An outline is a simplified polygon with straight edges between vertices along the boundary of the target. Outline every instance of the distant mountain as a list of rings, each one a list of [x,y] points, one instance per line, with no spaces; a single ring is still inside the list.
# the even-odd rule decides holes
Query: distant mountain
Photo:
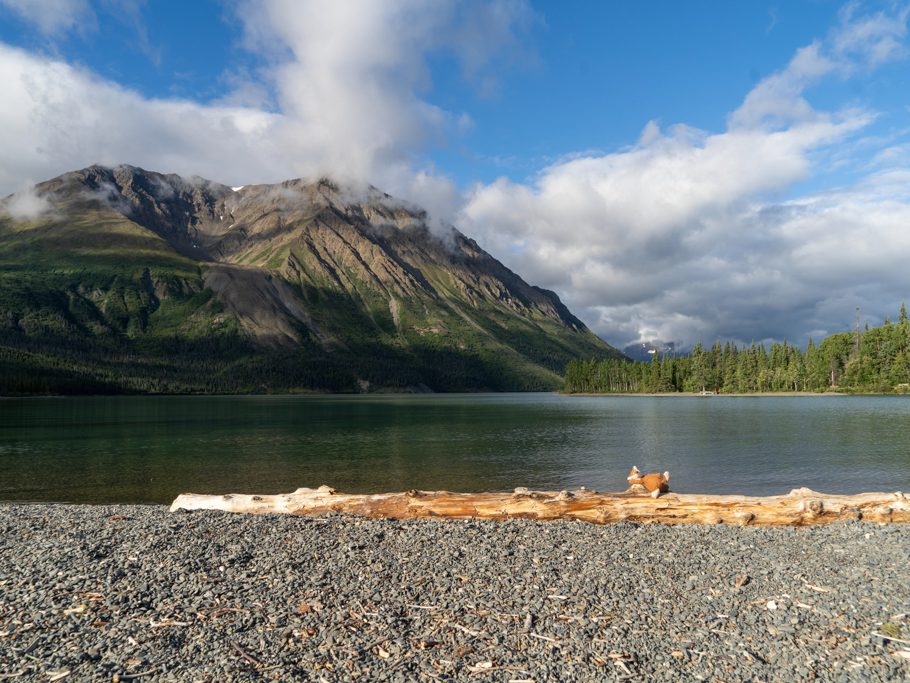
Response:
[[[660,357],[667,355],[672,356],[678,354],[678,350],[675,342],[663,342],[659,340],[652,340],[629,345],[623,348],[623,353],[633,360],[640,361],[650,361],[656,354]]]
[[[91,167],[55,178],[0,202],[0,393],[146,391],[169,392],[433,390],[437,391],[554,389],[568,359],[621,355],[591,332],[551,292],[529,285],[455,228],[433,232],[428,226],[425,212],[370,187],[357,190],[325,179],[231,188],[208,180],[155,173],[129,166]]]

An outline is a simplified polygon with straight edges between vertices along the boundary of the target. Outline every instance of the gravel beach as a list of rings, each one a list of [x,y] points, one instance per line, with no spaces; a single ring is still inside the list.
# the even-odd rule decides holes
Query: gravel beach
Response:
[[[93,506],[0,504],[0,681],[197,681],[322,680],[407,681],[445,679],[482,681],[720,680],[725,681],[910,680],[910,526],[852,522],[800,529],[615,524],[605,527],[573,522],[414,520],[368,520],[337,516],[316,518],[236,515],[208,512],[170,513],[162,506]]]

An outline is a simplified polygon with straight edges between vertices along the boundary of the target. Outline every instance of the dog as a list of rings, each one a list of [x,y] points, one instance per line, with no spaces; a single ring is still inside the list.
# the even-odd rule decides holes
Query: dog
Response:
[[[665,471],[663,474],[657,473],[651,473],[642,475],[636,466],[633,466],[627,478],[627,482],[632,486],[638,485],[643,486],[652,497],[656,499],[662,494],[669,491],[669,472]]]

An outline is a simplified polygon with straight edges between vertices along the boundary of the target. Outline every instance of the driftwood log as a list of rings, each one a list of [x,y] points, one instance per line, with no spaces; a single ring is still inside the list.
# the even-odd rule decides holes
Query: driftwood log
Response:
[[[340,493],[326,485],[317,489],[301,488],[289,494],[267,495],[228,494],[222,495],[182,494],[174,500],[170,510],[215,510],[249,513],[277,513],[316,515],[333,512],[373,518],[415,518],[419,517],[504,519],[521,518],[541,520],[570,519],[602,524],[624,521],[639,522],[796,526],[813,525],[848,519],[859,519],[880,523],[910,523],[910,499],[902,493],[865,493],[854,495],[829,495],[800,487],[783,496],[753,497],[733,495],[701,495],[668,493],[656,499],[629,491],[622,493],[600,493],[583,488],[575,491],[541,492],[520,488],[511,493],[464,493],[416,491],[361,495]]]

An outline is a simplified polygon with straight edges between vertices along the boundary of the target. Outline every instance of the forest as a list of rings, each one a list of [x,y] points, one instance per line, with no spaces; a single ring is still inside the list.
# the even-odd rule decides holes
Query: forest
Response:
[[[688,355],[654,355],[650,363],[615,359],[570,361],[566,368],[564,392],[569,393],[661,393],[702,392],[727,393],[791,392],[910,393],[910,327],[906,307],[902,304],[897,323],[886,320],[882,326],[830,335],[817,345],[810,339],[805,350],[785,342],[772,344],[768,350],[762,343],[740,346],[730,342],[716,342],[709,349],[698,342]]]

